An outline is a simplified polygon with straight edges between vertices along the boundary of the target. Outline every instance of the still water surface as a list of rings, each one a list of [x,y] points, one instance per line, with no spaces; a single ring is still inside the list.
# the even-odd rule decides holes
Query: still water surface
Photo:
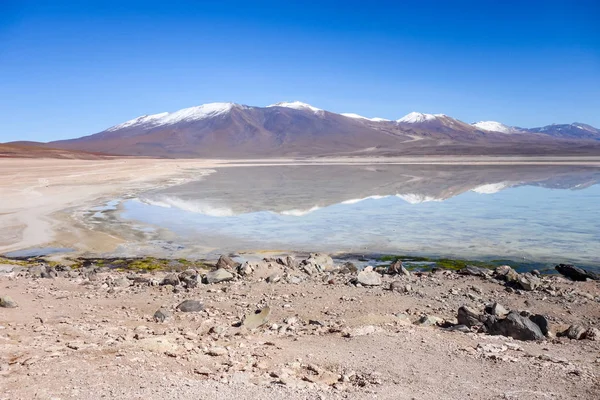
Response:
[[[425,166],[377,165],[373,166],[288,166],[220,168],[201,181],[147,193],[138,199],[125,201],[121,217],[165,228],[173,232],[178,243],[188,247],[197,244],[220,251],[269,249],[303,251],[347,252],[362,254],[385,253],[548,262],[572,262],[587,266],[600,266],[600,168],[590,167],[520,166]]]

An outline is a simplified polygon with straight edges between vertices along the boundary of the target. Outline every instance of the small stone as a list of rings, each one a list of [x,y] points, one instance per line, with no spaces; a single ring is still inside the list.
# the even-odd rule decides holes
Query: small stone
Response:
[[[215,347],[210,347],[206,352],[207,355],[214,356],[224,356],[228,354],[228,350],[226,348],[217,346],[213,346]]]
[[[166,275],[160,283],[161,286],[172,285],[170,286],[175,286],[179,285],[180,282],[177,274],[172,273],[167,275]]]
[[[197,300],[186,300],[182,302],[175,308],[178,310],[182,312],[198,312],[203,310],[204,308],[203,303]]]
[[[378,286],[382,283],[380,274],[374,271],[366,269],[358,273],[356,280],[359,283],[364,286]]]
[[[353,337],[369,335],[378,332],[382,331],[382,329],[378,327],[371,325],[366,325],[368,326],[363,326],[344,330],[341,334],[345,337],[351,338]]]
[[[485,309],[485,313],[501,318],[504,318],[509,312],[507,309],[500,304],[496,302],[486,305]]]
[[[585,334],[585,338],[589,340],[596,341],[600,341],[600,329],[594,327],[590,327],[586,332]]]
[[[270,315],[270,308],[267,306],[260,310],[257,310],[253,313],[246,315],[242,324],[245,328],[252,330],[252,329],[256,329],[267,323]]]
[[[280,281],[281,280],[281,276],[277,273],[273,273],[266,278],[266,282],[271,283],[276,283]]]
[[[233,259],[228,256],[224,255],[222,255],[218,260],[215,267],[216,270],[221,269],[230,270],[234,270],[241,264],[236,262]]]
[[[219,283],[233,280],[234,276],[230,272],[223,268],[219,268],[219,269],[209,272],[205,275],[204,279],[204,283],[208,284]]]
[[[578,340],[582,339],[584,338],[587,331],[587,329],[581,325],[578,325],[574,324],[569,327],[565,333],[565,334],[569,339]]]
[[[427,315],[423,315],[417,322],[418,325],[425,326],[429,326],[440,325],[444,323],[444,319],[435,316]]]
[[[16,302],[9,296],[1,296],[0,299],[0,307],[3,308],[15,308],[18,306]]]
[[[156,322],[164,322],[171,317],[171,313],[167,310],[163,308],[159,308],[154,314],[153,317]]]

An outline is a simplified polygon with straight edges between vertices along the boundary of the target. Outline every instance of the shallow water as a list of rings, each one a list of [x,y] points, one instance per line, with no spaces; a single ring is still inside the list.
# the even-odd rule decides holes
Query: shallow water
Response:
[[[591,167],[524,166],[520,167],[378,165],[374,166],[290,166],[221,168],[204,180],[146,194],[139,199],[125,201],[121,217],[165,228],[175,233],[176,241],[186,246],[202,245],[220,251],[268,249],[303,251],[349,252],[361,254],[386,253],[547,262],[572,262],[588,266],[600,265],[600,169]]]

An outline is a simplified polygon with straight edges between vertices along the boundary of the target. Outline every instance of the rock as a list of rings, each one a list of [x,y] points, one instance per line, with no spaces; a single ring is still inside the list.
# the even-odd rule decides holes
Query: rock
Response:
[[[203,310],[204,308],[203,304],[200,301],[196,300],[186,300],[182,302],[175,308],[178,310],[182,312],[198,312]]]
[[[538,314],[534,314],[536,315],[530,315],[528,318],[537,325],[538,325],[541,331],[544,336],[547,336],[549,332],[549,323],[546,317],[542,315]]]
[[[600,329],[594,327],[590,327],[586,332],[585,334],[585,338],[589,340],[596,341],[600,341]]]
[[[518,340],[541,340],[545,338],[538,325],[533,322],[528,318],[521,315],[515,311],[511,311],[505,319],[500,319],[494,316],[489,316],[484,322],[488,332],[493,335],[501,335],[511,337]]]
[[[388,273],[393,274],[400,274],[409,277],[411,276],[410,272],[405,268],[402,262],[402,261],[399,260],[395,262],[388,268]]]
[[[219,283],[233,280],[234,276],[230,272],[222,268],[221,268],[208,272],[204,277],[204,283],[208,284]]]
[[[292,269],[296,269],[299,265],[298,261],[292,256],[287,255],[285,258],[281,257],[277,258],[276,261],[279,264]]]
[[[235,270],[241,264],[236,262],[228,256],[224,255],[222,255],[218,260],[215,266],[216,270],[220,269],[229,270]]]
[[[304,260],[302,263],[305,265],[312,265],[318,272],[322,272],[326,270],[332,269],[334,267],[334,263],[331,257],[326,254],[320,253],[311,253],[308,259]]]
[[[125,277],[121,277],[112,281],[112,286],[115,287],[128,287],[131,285],[131,281]]]
[[[40,265],[31,266],[28,270],[29,274],[34,278],[44,278],[48,279],[57,277],[58,275],[57,271],[54,268],[44,264],[38,264]]]
[[[198,283],[198,272],[192,269],[187,269],[189,270],[184,271],[178,275],[178,278],[185,288],[190,289],[197,287]]]
[[[214,356],[224,356],[228,354],[228,350],[226,348],[217,346],[212,346],[214,347],[210,347],[206,352],[207,355]]]
[[[466,266],[458,271],[458,274],[485,277],[490,275],[491,271],[485,268],[473,266]]]
[[[344,263],[340,270],[340,273],[345,274],[357,273],[358,272],[358,268],[351,262],[347,261],[349,262]]]
[[[424,315],[415,323],[422,326],[426,326],[441,325],[445,322],[444,321],[443,319],[435,316],[428,315]]]
[[[471,330],[468,326],[460,324],[458,325],[454,325],[447,328],[444,328],[445,331],[453,331],[465,333],[470,333],[471,331]]]
[[[171,313],[167,310],[163,308],[159,308],[154,314],[153,317],[156,322],[163,322],[167,320],[167,319],[171,317]]]
[[[564,333],[564,335],[571,339],[575,340],[579,340],[584,338],[587,331],[587,329],[581,325],[572,324]]]
[[[178,350],[178,345],[172,342],[167,338],[163,336],[155,336],[151,337],[145,338],[138,340],[135,344],[136,346],[149,351],[164,353],[168,353],[173,354]]]
[[[584,281],[587,279],[596,280],[600,280],[600,274],[599,274],[576,267],[572,265],[566,264],[560,264],[554,267],[559,273],[569,278],[574,281]]]
[[[364,286],[378,286],[382,283],[380,274],[374,271],[365,268],[363,271],[359,272],[356,279],[357,283],[359,283]]]
[[[245,262],[239,266],[237,270],[237,271],[240,275],[245,276],[251,275],[254,271],[254,269],[250,263],[249,262]]]
[[[14,308],[18,307],[17,303],[9,296],[0,296],[0,308]]]
[[[270,313],[270,308],[267,306],[260,310],[257,310],[253,313],[246,315],[242,323],[242,327],[243,326],[250,330],[258,328],[267,323],[269,319]]]
[[[458,310],[457,316],[458,324],[467,326],[468,327],[483,325],[480,319],[480,315],[474,310],[467,306],[461,306]]]
[[[383,329],[372,325],[366,325],[368,326],[363,326],[354,328],[350,328],[346,329],[342,332],[342,336],[350,338],[353,337],[369,335],[377,332],[381,332],[382,330]]]
[[[503,265],[496,268],[493,273],[493,276],[498,279],[502,280],[506,282],[514,282],[518,280],[519,275],[514,269],[507,265]]]
[[[532,291],[536,289],[539,287],[541,283],[540,279],[529,273],[524,273],[526,274],[519,275],[516,282],[517,282],[520,287],[524,290],[528,291]]]
[[[280,281],[281,280],[281,276],[277,273],[273,273],[266,278],[266,282],[269,283],[276,283]]]
[[[172,286],[178,286],[180,283],[178,275],[174,273],[173,273],[166,275],[160,283],[161,286],[171,285]]]
[[[485,309],[485,313],[501,318],[504,318],[509,312],[507,309],[500,304],[496,302],[486,305]]]

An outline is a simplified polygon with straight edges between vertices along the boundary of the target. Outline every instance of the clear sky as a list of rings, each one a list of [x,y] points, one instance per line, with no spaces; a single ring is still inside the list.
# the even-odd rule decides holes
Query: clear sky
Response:
[[[0,0],[0,141],[25,140],[47,141],[91,134],[140,115],[158,113],[218,101],[262,106],[281,101],[299,100],[335,112],[354,112],[370,117],[399,118],[411,111],[444,113],[468,122],[495,120],[514,126],[534,127],[553,123],[585,122],[600,128],[600,1],[592,1],[491,1],[367,1],[224,1]]]

